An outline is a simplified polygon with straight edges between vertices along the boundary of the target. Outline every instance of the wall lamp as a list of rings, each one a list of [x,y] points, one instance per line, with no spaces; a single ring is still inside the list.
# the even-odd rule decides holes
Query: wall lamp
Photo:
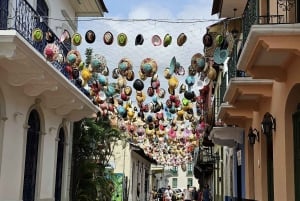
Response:
[[[272,135],[274,129],[275,132],[276,130],[276,119],[268,112],[264,115],[261,125],[262,129],[262,133],[268,135]]]
[[[256,129],[252,129],[252,127],[249,128],[248,139],[250,144],[253,145],[255,144],[255,140],[257,140],[259,143],[259,131]]]

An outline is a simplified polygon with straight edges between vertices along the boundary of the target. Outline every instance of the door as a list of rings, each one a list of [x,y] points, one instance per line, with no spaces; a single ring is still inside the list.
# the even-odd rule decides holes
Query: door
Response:
[[[299,111],[293,114],[293,127],[294,145],[294,167],[295,191],[295,200],[300,200],[300,191],[296,189],[300,189],[300,111]]]
[[[0,0],[0,30],[6,30],[7,28],[8,12],[8,0]]]
[[[39,149],[39,145],[40,123],[40,118],[38,113],[36,110],[32,110],[30,113],[29,117],[28,122],[29,127],[27,131],[27,139],[26,146],[25,165],[24,175],[23,186],[23,201],[34,201],[35,199],[36,180],[37,166]]]
[[[266,135],[267,137],[267,169],[268,187],[268,201],[274,201],[274,179],[273,156],[273,140],[272,135]]]
[[[43,17],[43,22],[47,24],[48,24],[48,20],[49,10],[47,4],[45,0],[37,0],[37,12],[39,15]]]
[[[61,201],[62,180],[63,170],[64,149],[65,140],[65,136],[63,128],[61,128],[59,132],[59,137],[57,153],[57,157],[56,172],[55,190],[55,201]]]

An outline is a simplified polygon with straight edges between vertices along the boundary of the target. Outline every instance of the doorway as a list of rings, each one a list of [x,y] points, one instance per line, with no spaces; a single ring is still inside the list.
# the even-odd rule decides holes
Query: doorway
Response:
[[[266,135],[267,139],[267,166],[268,190],[268,201],[274,201],[274,175],[273,158],[273,141],[272,134],[268,135]]]
[[[29,127],[27,131],[26,149],[25,162],[24,178],[23,183],[23,201],[35,201],[36,180],[37,166],[39,150],[39,145],[40,123],[40,119],[39,114],[36,110],[32,110],[29,116],[28,123],[27,123]]]
[[[295,193],[295,200],[300,200],[300,191],[295,189],[299,189],[300,187],[300,110],[297,111],[297,112],[293,114],[293,127],[294,145],[294,167]]]
[[[8,0],[0,0],[0,30],[6,30],[7,28],[8,12]]]
[[[57,155],[56,172],[55,189],[55,201],[61,201],[62,181],[63,177],[62,178],[63,172],[64,152],[65,138],[64,128],[60,128],[59,135],[58,146],[57,151]]]

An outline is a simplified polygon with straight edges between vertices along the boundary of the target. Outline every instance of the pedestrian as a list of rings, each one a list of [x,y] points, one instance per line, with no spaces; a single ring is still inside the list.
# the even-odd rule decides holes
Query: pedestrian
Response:
[[[193,187],[192,196],[192,200],[194,201],[198,201],[198,192],[196,188],[197,187]]]
[[[173,192],[170,187],[171,186],[168,186],[164,193],[164,197],[165,199],[163,200],[168,201],[172,201]]]
[[[203,191],[203,201],[212,201],[212,198],[209,186],[210,185],[206,184]]]
[[[184,201],[191,201],[192,199],[192,194],[190,190],[189,191],[190,185],[187,185],[187,187],[184,191]]]
[[[196,201],[202,201],[202,198],[203,194],[201,189],[199,187],[198,194],[198,200]]]

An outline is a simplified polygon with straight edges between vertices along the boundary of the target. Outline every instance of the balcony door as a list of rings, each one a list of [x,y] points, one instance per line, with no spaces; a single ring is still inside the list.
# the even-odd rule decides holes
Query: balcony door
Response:
[[[39,15],[43,17],[43,22],[47,24],[48,24],[48,20],[49,10],[48,6],[45,0],[37,0],[37,11]]]
[[[297,111],[297,112],[293,114],[293,126],[294,144],[294,176],[295,182],[294,180],[295,186],[295,200],[300,200],[300,191],[297,189],[300,189],[300,111]]]
[[[267,135],[267,169],[268,187],[268,201],[274,201],[274,175],[273,158],[273,140],[272,135]]]
[[[64,152],[65,138],[65,134],[63,128],[60,128],[59,134],[59,138],[57,152],[57,156],[56,173],[55,190],[55,201],[61,201],[62,182],[63,170]]]
[[[24,174],[23,187],[23,201],[34,201],[35,199],[36,181],[37,167],[38,163],[39,145],[40,123],[40,118],[38,113],[36,110],[32,110],[30,113],[28,120],[28,125],[26,145],[25,166]]]
[[[0,30],[6,30],[7,28],[8,12],[8,0],[0,0]]]
[[[297,18],[297,23],[299,23],[300,21],[300,3],[298,1],[296,2],[297,6],[296,4],[297,8],[296,6],[297,10],[296,8]]]

